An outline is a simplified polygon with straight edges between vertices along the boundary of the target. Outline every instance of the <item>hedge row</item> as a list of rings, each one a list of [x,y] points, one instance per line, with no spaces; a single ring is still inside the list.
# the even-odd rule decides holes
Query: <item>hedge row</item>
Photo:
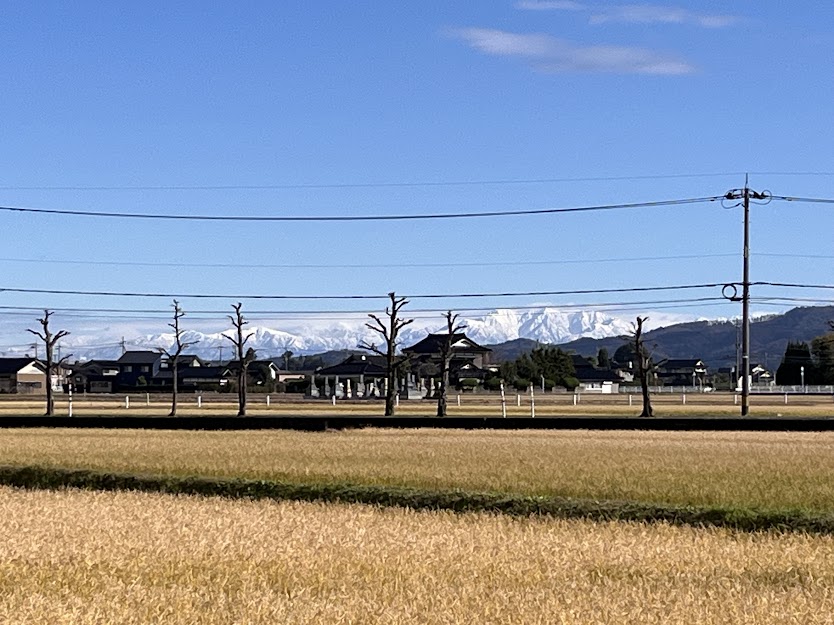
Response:
[[[486,512],[520,516],[536,515],[567,519],[583,519],[597,521],[664,522],[679,525],[724,527],[745,531],[798,531],[819,534],[834,534],[834,515],[815,515],[802,512],[773,512],[734,508],[675,506],[623,501],[601,501],[552,497],[538,497],[462,491],[438,491],[399,487],[375,486],[355,484],[308,484],[253,480],[121,474],[34,466],[0,466],[0,484],[27,489],[60,489],[71,488],[114,491],[132,491],[239,498],[363,504],[402,507],[418,510],[446,510],[458,512]]]

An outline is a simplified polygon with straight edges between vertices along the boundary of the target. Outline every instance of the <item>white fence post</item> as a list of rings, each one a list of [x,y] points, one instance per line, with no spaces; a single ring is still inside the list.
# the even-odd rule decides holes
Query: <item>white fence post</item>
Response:
[[[502,413],[502,418],[506,418],[507,414],[506,407],[506,401],[504,385],[503,381],[501,381],[500,384],[501,403]]]
[[[535,404],[534,385],[531,383],[529,387],[530,394],[531,410],[531,418],[535,418]]]
[[[125,396],[125,408],[128,409],[129,409],[130,405],[130,400],[129,396]]]

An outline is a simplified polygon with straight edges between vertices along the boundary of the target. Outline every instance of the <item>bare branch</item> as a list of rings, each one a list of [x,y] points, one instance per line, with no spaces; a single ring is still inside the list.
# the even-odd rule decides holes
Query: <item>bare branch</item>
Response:
[[[369,344],[365,341],[362,341],[356,346],[360,349],[366,350],[374,353],[381,356],[385,356],[386,354],[378,348],[373,343]]]
[[[27,329],[26,331],[40,338],[42,341],[47,342],[48,338],[39,332],[31,329]]]

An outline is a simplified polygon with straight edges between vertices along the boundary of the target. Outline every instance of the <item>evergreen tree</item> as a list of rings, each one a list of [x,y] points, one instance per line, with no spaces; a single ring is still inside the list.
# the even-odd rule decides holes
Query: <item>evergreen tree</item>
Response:
[[[597,357],[597,366],[602,369],[610,369],[611,365],[611,360],[609,356],[608,350],[604,347],[599,349]]]
[[[613,360],[622,366],[629,366],[629,363],[632,363],[632,367],[636,365],[637,359],[633,343],[629,343],[623,345],[616,350],[613,357]]]
[[[811,351],[813,356],[816,373],[816,383],[829,385],[834,384],[834,331],[830,333],[814,338],[811,343]]]
[[[814,364],[808,344],[804,342],[788,342],[785,353],[776,373],[776,382],[781,385],[798,385],[802,384],[803,378],[802,371],[804,366],[804,378],[805,384],[815,383],[816,379],[816,368]]]

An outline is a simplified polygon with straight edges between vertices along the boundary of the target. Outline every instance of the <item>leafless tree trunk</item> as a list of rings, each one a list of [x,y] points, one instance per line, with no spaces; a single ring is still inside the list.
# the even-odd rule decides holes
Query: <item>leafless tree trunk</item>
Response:
[[[386,357],[386,383],[385,416],[393,416],[395,411],[395,399],[397,391],[397,374],[400,364],[397,359],[396,351],[398,346],[397,338],[402,328],[413,322],[413,319],[404,319],[400,318],[401,309],[409,303],[405,297],[398,297],[392,292],[388,294],[391,304],[384,310],[387,318],[387,325],[379,316],[372,314],[367,315],[372,319],[374,323],[366,323],[366,327],[377,333],[384,339],[385,351],[380,350],[375,344],[369,344],[363,340],[358,347]]]
[[[643,323],[649,318],[637,316],[634,328],[633,341],[634,350],[637,363],[637,371],[641,386],[643,407],[640,417],[653,417],[653,412],[648,385],[648,378],[650,373],[653,369],[652,359],[649,351],[645,346],[643,338]]]
[[[174,299],[173,304],[174,311],[173,316],[173,322],[168,324],[174,331],[175,337],[175,348],[173,352],[160,347],[158,351],[167,357],[173,374],[172,393],[172,401],[171,410],[169,416],[176,416],[177,412],[178,388],[178,360],[183,351],[189,347],[195,345],[198,341],[188,342],[182,341],[182,330],[179,323],[181,318],[185,315],[184,311],[180,308],[178,300]]]
[[[238,303],[233,306],[235,314],[228,316],[235,329],[235,335],[231,337],[225,335],[234,345],[239,365],[237,374],[238,378],[238,395],[239,405],[238,416],[242,417],[246,415],[246,396],[249,364],[255,359],[255,350],[250,347],[244,352],[245,345],[249,339],[253,336],[253,332],[244,336],[243,331],[244,326],[249,323],[245,320],[242,314],[242,304]]]
[[[64,330],[60,330],[53,335],[49,328],[49,322],[52,312],[48,310],[44,310],[44,317],[37,319],[42,328],[42,332],[40,331],[29,329],[27,331],[37,336],[44,342],[46,354],[46,405],[45,416],[53,416],[54,412],[54,402],[52,388],[52,375],[53,369],[57,366],[61,366],[69,357],[69,355],[59,360],[58,364],[53,362],[54,347],[61,339],[70,333]]]
[[[441,347],[440,378],[440,387],[438,396],[437,413],[438,418],[447,416],[448,393],[448,388],[450,384],[450,366],[455,335],[465,329],[466,325],[462,323],[458,323],[458,315],[448,311],[444,315],[447,327],[447,334],[446,339],[442,342]]]

